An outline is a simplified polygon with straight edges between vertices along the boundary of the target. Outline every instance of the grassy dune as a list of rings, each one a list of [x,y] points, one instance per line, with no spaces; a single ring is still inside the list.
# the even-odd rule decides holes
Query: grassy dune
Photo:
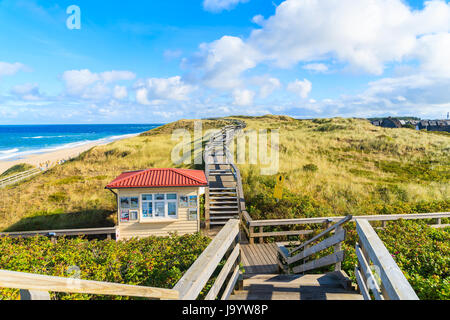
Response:
[[[280,173],[286,175],[284,199],[277,203],[273,196],[275,176],[261,176],[259,168],[263,165],[240,165],[248,209],[252,216],[258,219],[304,217],[355,214],[379,214],[442,211],[450,209],[450,135],[432,133],[407,129],[389,129],[373,126],[367,120],[337,118],[333,119],[297,120],[287,117],[268,116],[257,118],[243,118],[249,129],[280,129]]]
[[[298,120],[282,116],[232,117],[246,122],[249,129],[280,129],[280,170],[286,177],[284,199],[277,203],[272,195],[276,176],[261,176],[259,168],[264,165],[241,165],[244,187],[249,210],[254,218],[279,218],[336,215],[442,211],[450,209],[450,157],[450,136],[406,129],[386,129],[373,126],[366,120],[343,119]],[[172,141],[171,134],[174,129],[182,128],[193,129],[194,120],[182,120],[150,131],[140,136],[114,142],[104,146],[98,146],[84,153],[79,157],[21,184],[0,190],[0,229],[10,231],[45,229],[112,226],[115,222],[115,206],[114,195],[103,187],[121,172],[153,167],[173,167],[171,156],[172,149],[180,141]],[[203,129],[219,128],[228,123],[222,119],[203,121]],[[179,167],[194,168],[194,165],[180,165]]]
[[[77,158],[54,168],[30,180],[5,189],[0,189],[0,230],[15,231],[114,226],[116,218],[115,213],[116,208],[115,197],[110,191],[103,189],[107,184],[122,172],[155,167],[174,167],[171,158],[172,149],[180,141],[172,141],[172,130],[186,128],[192,131],[194,120],[182,120],[162,127],[154,129],[139,136],[118,141],[105,145],[95,147],[83,153]],[[203,120],[203,129],[209,129],[226,125],[227,121],[211,121]],[[194,168],[194,165],[181,165],[177,167]]]

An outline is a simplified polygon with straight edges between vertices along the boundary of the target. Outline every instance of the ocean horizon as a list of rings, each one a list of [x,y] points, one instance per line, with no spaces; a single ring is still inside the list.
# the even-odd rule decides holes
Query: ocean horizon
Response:
[[[31,155],[46,153],[68,148],[72,148],[95,142],[106,143],[125,138],[162,126],[163,124],[69,124],[65,125],[0,125],[0,161],[10,161],[19,160]]]

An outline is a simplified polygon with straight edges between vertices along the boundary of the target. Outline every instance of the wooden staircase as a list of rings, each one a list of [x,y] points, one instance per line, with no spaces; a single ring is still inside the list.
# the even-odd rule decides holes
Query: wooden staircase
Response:
[[[224,127],[220,132],[212,136],[205,148],[204,161],[205,159],[205,171],[208,181],[208,188],[206,194],[206,218],[207,230],[212,226],[223,226],[231,219],[240,219],[239,200],[238,179],[232,156],[228,150],[228,146],[244,125],[240,125],[232,125]]]

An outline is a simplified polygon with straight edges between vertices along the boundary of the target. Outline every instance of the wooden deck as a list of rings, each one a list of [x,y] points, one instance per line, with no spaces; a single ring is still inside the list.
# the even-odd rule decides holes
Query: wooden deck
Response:
[[[344,288],[346,284],[341,281],[338,274],[333,273],[322,275],[285,275],[273,274],[247,275],[244,280],[243,290],[237,291],[230,296],[230,300],[362,300],[363,296],[357,293],[353,290]]]
[[[276,244],[271,244],[267,243],[265,244],[241,244],[242,254],[242,260],[243,266],[245,270],[245,274],[274,274],[278,273],[277,253],[277,249]]]

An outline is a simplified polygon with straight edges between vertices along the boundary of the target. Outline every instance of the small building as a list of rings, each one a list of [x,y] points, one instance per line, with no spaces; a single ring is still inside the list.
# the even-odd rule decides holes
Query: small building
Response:
[[[397,119],[389,117],[384,119],[383,119],[380,125],[385,128],[402,128],[402,126],[401,122]]]
[[[180,235],[200,232],[200,207],[199,198],[203,194],[208,183],[204,172],[200,170],[194,170],[170,168],[165,169],[150,169],[123,173],[105,187],[115,193],[117,197],[118,215],[117,240],[129,239],[134,237],[165,236],[175,232]]]

